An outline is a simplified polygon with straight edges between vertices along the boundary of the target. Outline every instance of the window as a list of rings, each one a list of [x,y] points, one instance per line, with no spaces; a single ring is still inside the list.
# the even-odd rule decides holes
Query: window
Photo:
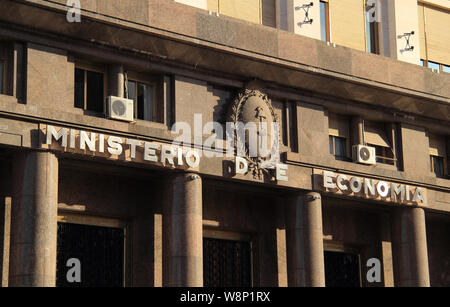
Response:
[[[205,287],[249,287],[253,286],[253,271],[254,256],[258,256],[254,252],[253,246],[254,242],[251,236],[247,234],[208,229],[203,229],[204,236],[203,241],[203,274]]]
[[[428,62],[428,67],[432,69],[436,69],[438,71],[442,70],[440,68],[440,64],[438,63],[433,62],[429,61]]]
[[[324,251],[325,271],[325,279],[326,287],[361,287],[361,285],[359,255],[351,253],[328,251]]]
[[[325,274],[325,283],[326,287],[361,287],[363,283],[361,271],[360,249],[342,243],[330,241],[324,241],[324,252]]]
[[[428,67],[428,68],[437,70],[439,72],[443,72],[450,73],[450,66],[445,65],[440,63],[429,61],[421,59],[420,61],[420,65],[424,67]]]
[[[0,59],[0,94],[4,94],[4,82],[5,66],[5,61]]]
[[[70,214],[58,216],[57,245],[57,264],[56,283],[57,287],[122,287],[129,283],[129,253],[126,252],[130,246],[126,238],[127,224],[118,220],[106,218],[77,216]],[[72,258],[78,259],[81,265],[80,276],[80,282],[71,282],[67,279],[68,271],[71,267],[67,267],[67,261]]]
[[[445,173],[444,172],[444,158],[442,157],[430,155],[430,159],[431,171],[436,174],[437,177],[444,177]]]
[[[435,173],[437,177],[445,177],[447,174],[447,158],[446,141],[444,136],[435,135],[433,134],[429,134],[429,144],[430,164],[431,172]]]
[[[210,238],[203,238],[204,270],[204,287],[250,287],[252,284],[252,278],[251,274],[252,270],[251,257],[251,242],[226,240]]]
[[[335,114],[328,114],[329,122],[329,138],[330,154],[334,156],[338,160],[347,161],[351,161],[350,156],[350,138],[349,121],[351,120],[346,117]]]
[[[329,136],[330,148],[330,154],[334,155],[337,160],[348,160],[346,146],[347,148],[347,141],[345,138],[333,136]]]
[[[321,40],[324,41],[330,41],[329,21],[329,10],[328,3],[323,1],[320,1],[320,12]]]
[[[376,22],[371,22],[372,18],[370,15],[372,14],[370,10],[370,7],[366,7],[366,51],[374,54],[378,54],[378,23]]]
[[[376,153],[376,159],[377,163],[392,165],[396,165],[397,160],[395,156],[394,150],[393,137],[393,129],[386,129],[384,124],[382,123],[367,122],[364,126],[364,139],[365,143],[369,146],[375,147]],[[389,130],[390,133],[385,133]]]
[[[104,103],[104,74],[98,71],[75,68],[75,107],[80,108],[86,110],[103,113]]]
[[[289,146],[291,151],[297,153],[298,151],[298,144],[297,123],[297,103],[293,102],[289,103],[288,104],[288,109],[287,107],[288,116],[288,120],[289,124],[288,128],[289,142]]]
[[[136,119],[151,121],[157,121],[157,115],[156,90],[156,86],[153,84],[147,84],[131,80],[127,80],[126,85],[125,94],[127,98],[134,101],[134,115]]]

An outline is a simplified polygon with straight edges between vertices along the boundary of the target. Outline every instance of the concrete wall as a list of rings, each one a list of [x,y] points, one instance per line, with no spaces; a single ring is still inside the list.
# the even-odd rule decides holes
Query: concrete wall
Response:
[[[279,28],[297,34],[317,39],[321,39],[320,16],[320,9],[319,0],[308,1],[296,0],[280,0],[278,9],[279,15]],[[308,4],[312,1],[313,6],[309,8],[308,12],[309,18],[314,20],[311,24],[307,23],[304,23],[305,19],[305,11],[301,8],[304,4]]]
[[[27,104],[44,106],[55,109],[68,110],[73,110],[74,104],[74,63],[68,60],[67,51],[42,46],[34,44],[28,44],[27,79]]]
[[[416,0],[405,0],[399,1],[381,0],[380,2],[382,6],[381,27],[381,54],[385,56],[418,65],[420,64],[420,51],[419,28],[419,20],[417,2]],[[406,39],[400,35],[414,31],[414,35],[411,36],[410,41],[410,45],[415,47],[413,51],[408,51],[404,50],[406,43]]]
[[[429,141],[424,128],[410,125],[402,125],[401,127],[402,153],[403,157],[404,171],[410,173],[420,177],[430,176]]]

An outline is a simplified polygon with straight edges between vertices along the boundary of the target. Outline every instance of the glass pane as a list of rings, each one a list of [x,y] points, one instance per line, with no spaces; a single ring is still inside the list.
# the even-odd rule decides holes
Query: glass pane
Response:
[[[93,111],[99,112],[103,112],[104,87],[103,79],[103,75],[104,74],[90,71],[87,71],[87,109]]]
[[[444,167],[443,158],[441,157],[436,156],[432,156],[432,164],[433,170],[436,175],[437,176],[441,177],[444,176]]]
[[[58,287],[123,287],[124,283],[124,229],[63,223],[58,223],[57,254],[57,279],[56,283]],[[75,258],[79,260],[81,265],[81,283],[70,283],[67,279],[67,273],[70,268],[66,266],[67,262],[70,258]]]
[[[84,94],[85,90],[84,86],[84,75],[85,71],[81,69],[76,68],[75,71],[75,107],[84,109]]]
[[[137,108],[137,113],[138,119],[150,121],[154,121],[154,88],[152,85],[148,85],[141,83],[137,83],[137,91],[138,97],[137,99],[138,103]]]
[[[327,26],[326,15],[326,3],[322,2],[320,2],[320,14],[321,32],[321,39],[322,41],[326,41],[327,39]]]
[[[377,23],[375,22],[370,22],[370,12],[366,12],[366,51],[372,53],[376,54],[377,53],[376,46],[376,31]]]
[[[4,67],[4,62],[2,61],[0,61],[0,94],[3,94],[3,83]]]
[[[428,67],[432,69],[436,69],[436,70],[440,71],[440,65],[439,63],[431,62],[429,60],[428,65]]]
[[[425,61],[424,60],[420,60],[420,64],[421,66],[425,66]]]
[[[450,73],[450,66],[443,65],[443,71],[449,73]]]
[[[146,85],[145,87],[144,85],[144,120],[153,121],[154,121],[155,116],[154,111],[154,87],[150,85]]]
[[[344,158],[346,155],[346,142],[345,138],[335,137],[335,155],[340,158]]]
[[[135,101],[136,104],[135,98],[136,94],[136,83],[133,81],[128,81],[127,84],[126,94],[128,99]]]
[[[137,83],[137,118],[143,120],[145,119],[144,104],[145,106],[145,85],[141,83]]]

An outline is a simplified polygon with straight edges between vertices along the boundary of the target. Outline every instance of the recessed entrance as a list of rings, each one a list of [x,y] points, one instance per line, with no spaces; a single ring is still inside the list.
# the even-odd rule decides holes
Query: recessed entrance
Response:
[[[325,275],[326,287],[360,287],[361,285],[360,268],[359,255],[354,253],[344,252],[329,251],[325,251],[324,257],[325,259]]]
[[[58,287],[124,287],[125,241],[125,228],[93,225],[88,225],[66,222],[58,222],[58,229],[57,254],[57,279],[56,283]],[[75,265],[67,266],[68,260],[73,258],[79,260],[81,281],[79,282],[71,282],[67,277],[68,271]]]
[[[252,273],[251,250],[251,243],[244,241],[237,241],[209,238],[203,238],[203,248],[204,284],[205,287],[248,287],[252,286]]]

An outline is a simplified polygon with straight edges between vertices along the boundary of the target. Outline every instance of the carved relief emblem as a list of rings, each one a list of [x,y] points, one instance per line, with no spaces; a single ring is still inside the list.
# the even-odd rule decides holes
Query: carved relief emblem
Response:
[[[227,122],[234,124],[235,129],[231,132],[232,136],[228,135],[234,142],[235,153],[237,157],[242,157],[248,162],[249,170],[255,178],[261,179],[265,175],[272,177],[275,166],[280,160],[280,124],[272,106],[271,101],[264,93],[258,90],[252,90],[246,89],[240,92],[230,106],[227,117]]]

